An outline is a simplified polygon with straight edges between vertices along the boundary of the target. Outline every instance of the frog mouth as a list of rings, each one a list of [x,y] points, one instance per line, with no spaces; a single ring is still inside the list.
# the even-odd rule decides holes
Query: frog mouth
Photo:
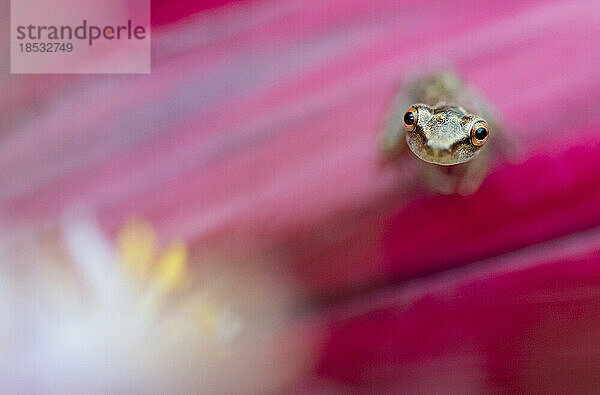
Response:
[[[427,145],[421,136],[415,138],[414,136],[410,137],[407,136],[407,142],[409,147],[413,154],[423,161],[434,164],[445,166],[450,166],[466,162],[471,159],[471,158],[454,155],[452,148],[445,149],[433,148]]]

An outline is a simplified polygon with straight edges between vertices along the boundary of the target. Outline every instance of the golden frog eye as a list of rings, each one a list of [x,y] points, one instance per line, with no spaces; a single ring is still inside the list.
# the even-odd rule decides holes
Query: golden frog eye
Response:
[[[489,135],[488,127],[485,122],[479,121],[474,124],[471,130],[471,138],[472,144],[479,147],[483,145],[486,141]]]
[[[412,107],[404,114],[403,120],[404,124],[404,125],[407,131],[410,132],[414,130],[417,124],[418,120],[418,113],[416,109]]]

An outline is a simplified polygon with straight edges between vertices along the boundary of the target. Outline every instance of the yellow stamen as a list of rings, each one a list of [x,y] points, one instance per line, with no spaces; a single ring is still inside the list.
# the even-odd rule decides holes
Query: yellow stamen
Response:
[[[139,219],[133,219],[126,223],[119,233],[117,240],[117,246],[119,255],[127,272],[139,279],[144,279],[147,277],[151,263],[156,253],[157,245],[157,236],[152,226],[148,223]]]
[[[158,261],[155,280],[160,287],[167,291],[171,291],[179,287],[182,283],[184,278],[186,261],[187,261],[187,249],[185,243],[180,240],[175,242],[165,251],[161,255]]]

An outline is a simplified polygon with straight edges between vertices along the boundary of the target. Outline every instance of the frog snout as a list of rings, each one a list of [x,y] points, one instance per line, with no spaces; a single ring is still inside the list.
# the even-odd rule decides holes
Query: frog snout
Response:
[[[446,153],[451,151],[451,147],[449,144],[445,144],[442,142],[437,141],[433,141],[429,140],[431,141],[427,141],[426,145],[428,149],[432,152],[437,153]]]

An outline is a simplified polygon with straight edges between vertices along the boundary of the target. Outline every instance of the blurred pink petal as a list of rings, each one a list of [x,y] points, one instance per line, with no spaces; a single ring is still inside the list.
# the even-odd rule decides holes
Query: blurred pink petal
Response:
[[[372,297],[369,305],[359,302],[351,303],[331,315],[331,333],[320,368],[321,375],[366,389],[392,389],[396,392],[412,391],[423,392],[501,392],[538,393],[550,389],[560,392],[593,392],[598,384],[600,346],[596,335],[600,327],[600,312],[597,307],[600,294],[600,230],[596,230],[483,262],[472,268],[459,269],[427,280],[418,280],[394,291],[388,291]]]
[[[590,391],[598,376],[598,343],[591,334],[600,327],[595,307],[598,254],[600,212],[600,114],[596,109],[600,94],[600,3],[594,0],[560,1],[431,1],[421,4],[405,1],[330,0],[307,5],[304,1],[269,2],[264,0],[209,4],[153,1],[153,72],[147,76],[111,76],[51,77],[9,76],[0,82],[10,93],[0,104],[0,228],[9,232],[57,225],[66,214],[83,208],[96,212],[103,228],[113,235],[130,216],[143,216],[156,225],[161,241],[184,237],[200,246],[238,243],[285,256],[285,273],[300,278],[310,300],[340,302],[342,312],[316,316],[317,328],[331,332],[316,377],[307,378],[306,387],[323,389],[422,390],[427,383],[430,392],[509,390],[522,392],[552,388]],[[376,143],[393,97],[403,79],[418,70],[452,67],[477,87],[495,104],[510,135],[520,142],[521,153],[518,164],[499,160],[479,191],[474,196],[431,196],[411,187],[416,176],[410,168],[383,164]],[[414,280],[453,268],[438,278]]]

